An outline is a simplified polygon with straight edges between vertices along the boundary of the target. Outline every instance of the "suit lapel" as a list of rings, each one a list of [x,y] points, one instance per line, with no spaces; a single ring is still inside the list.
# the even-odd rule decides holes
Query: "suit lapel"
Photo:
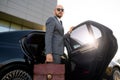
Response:
[[[62,22],[59,21],[55,15],[55,18],[60,25],[62,25]]]

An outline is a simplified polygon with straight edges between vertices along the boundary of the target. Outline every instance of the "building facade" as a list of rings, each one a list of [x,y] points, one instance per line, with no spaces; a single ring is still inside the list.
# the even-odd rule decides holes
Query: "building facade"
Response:
[[[57,0],[0,0],[0,32],[9,31],[18,30],[33,29],[41,30],[45,30],[45,23],[48,17],[53,15],[53,10],[54,8],[57,4]]]

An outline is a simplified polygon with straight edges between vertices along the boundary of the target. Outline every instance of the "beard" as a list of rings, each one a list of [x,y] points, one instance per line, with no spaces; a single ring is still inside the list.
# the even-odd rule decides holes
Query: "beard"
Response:
[[[60,14],[55,15],[59,18],[61,18],[63,16]]]
[[[59,18],[61,18],[61,16],[56,16]]]

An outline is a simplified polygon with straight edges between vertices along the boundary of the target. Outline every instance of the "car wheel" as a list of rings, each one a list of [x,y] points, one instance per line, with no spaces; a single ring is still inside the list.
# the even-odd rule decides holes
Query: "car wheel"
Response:
[[[114,68],[112,74],[112,80],[120,80],[120,70],[118,68]]]
[[[31,77],[30,69],[24,65],[18,64],[20,65],[16,64],[18,65],[14,64],[12,65],[10,65],[4,68],[0,71],[0,80],[32,80],[32,75]],[[31,69],[31,71],[32,71],[32,70]]]

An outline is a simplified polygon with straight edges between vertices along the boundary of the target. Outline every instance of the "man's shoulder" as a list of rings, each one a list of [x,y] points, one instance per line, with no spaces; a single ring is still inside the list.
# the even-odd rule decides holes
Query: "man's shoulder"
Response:
[[[55,19],[55,16],[52,16],[47,19]]]
[[[55,21],[56,17],[55,19],[55,16],[51,16],[53,17],[49,17],[47,20],[48,22],[51,21]]]

